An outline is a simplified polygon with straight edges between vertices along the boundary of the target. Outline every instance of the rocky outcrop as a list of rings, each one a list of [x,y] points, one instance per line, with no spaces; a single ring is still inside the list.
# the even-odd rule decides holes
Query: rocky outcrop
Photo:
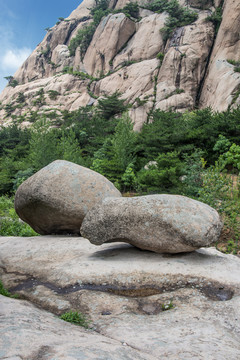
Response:
[[[141,97],[145,92],[149,92],[153,94],[154,77],[157,73],[158,64],[158,60],[154,58],[154,59],[144,61],[129,65],[128,67],[124,67],[105,78],[92,85],[95,93],[99,96],[102,94],[109,95],[114,92],[118,91],[123,94],[123,98],[133,103],[137,97]]]
[[[0,123],[8,121],[12,115],[26,117],[33,111],[42,112],[52,108],[71,111],[88,104],[94,105],[97,97],[111,94],[117,90],[131,105],[129,113],[134,123],[135,130],[139,130],[154,109],[183,111],[209,106],[216,110],[224,110],[238,106],[240,99],[240,75],[228,60],[240,61],[238,57],[240,44],[238,27],[239,5],[236,0],[187,0],[179,0],[180,6],[186,6],[198,13],[198,19],[191,24],[175,29],[166,43],[163,37],[163,31],[168,16],[166,12],[159,14],[145,9],[146,0],[138,0],[140,19],[128,18],[121,10],[132,0],[111,0],[109,4],[110,14],[102,18],[85,53],[80,54],[79,48],[71,55],[68,47],[81,29],[85,29],[93,20],[90,10],[96,4],[94,0],[84,0],[71,15],[48,30],[46,36],[14,76],[18,84],[15,88],[6,87],[0,96]],[[217,35],[209,16],[223,3],[223,19]],[[36,102],[38,91],[43,88],[46,94],[44,102]],[[54,99],[47,96],[47,91],[55,91],[59,93]],[[19,93],[25,94],[26,100],[21,103],[17,101]],[[63,72],[74,72],[74,75],[64,77]],[[28,92],[28,88],[33,88],[37,91]],[[59,87],[61,91],[55,89]]]
[[[210,245],[218,240],[222,226],[220,218],[216,211],[207,205],[183,196],[173,195],[150,195],[141,197],[113,199],[107,198],[100,204],[92,208],[87,214],[82,224],[80,232],[85,237],[92,243],[99,246],[105,242],[123,241],[142,249],[154,251],[160,253],[175,253],[192,251],[198,248]]]
[[[26,222],[37,232],[41,234],[52,234],[75,233],[79,234],[79,230],[84,217],[91,208],[106,197],[120,197],[121,193],[116,189],[112,183],[103,176],[91,170],[76,164],[62,160],[57,160],[48,165],[26,180],[18,189],[15,196],[15,208],[17,213],[22,220]]]
[[[159,29],[163,28],[167,17],[167,13],[157,14],[150,12],[149,11],[149,15],[143,18],[140,22],[136,23],[136,32],[133,37],[129,40],[124,48],[114,57],[113,64],[113,68],[115,69],[119,66],[121,66],[129,62],[140,62],[149,59],[155,58],[159,52],[164,52],[164,45],[162,37]]]
[[[204,76],[208,56],[213,42],[214,32],[211,22],[206,22],[207,12],[202,11],[197,21],[193,24],[177,29],[168,45],[169,47],[164,57],[162,65],[160,69],[157,82],[156,103],[156,108],[164,110],[172,109],[183,111],[189,109],[194,108],[199,87]]]
[[[160,359],[200,359],[237,360],[240,356],[240,346],[239,342],[240,290],[239,282],[240,260],[237,256],[223,254],[213,248],[201,249],[191,253],[170,255],[163,255],[137,249],[127,244],[103,244],[101,248],[97,248],[84,238],[79,241],[74,237],[39,236],[35,238],[0,237],[0,275],[4,285],[24,298],[38,305],[38,310],[25,301],[0,297],[0,338],[1,358],[17,357],[24,359],[79,359],[84,355],[86,359]],[[80,311],[85,314],[90,321],[90,330],[85,330],[59,320],[48,312],[42,311],[40,307],[59,315],[70,310]],[[170,305],[168,312],[162,310]]]
[[[109,15],[102,20],[94,34],[93,38],[84,58],[84,65],[86,70],[90,75],[99,76],[107,73],[111,68],[111,63],[114,58],[121,49],[128,41],[135,31],[135,22],[131,20],[123,14],[121,13],[114,15]]]
[[[223,111],[240,104],[240,73],[235,71],[235,66],[228,62],[228,60],[235,60],[236,62],[240,61],[240,40],[239,27],[240,5],[239,1],[235,0],[227,0],[229,1],[224,1],[222,22],[217,35],[207,72],[203,88],[201,92],[200,103],[200,107],[212,107],[214,110]]]

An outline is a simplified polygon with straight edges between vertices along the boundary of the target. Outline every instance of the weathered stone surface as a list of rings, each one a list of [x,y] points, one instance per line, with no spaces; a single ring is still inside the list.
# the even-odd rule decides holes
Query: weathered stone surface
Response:
[[[122,47],[129,39],[135,31],[135,22],[131,20],[122,13],[117,13],[119,14],[111,15],[111,14],[103,18],[96,31],[89,47],[84,58],[84,62],[85,68],[90,75],[98,76],[106,73],[110,70],[111,66],[108,62],[112,61],[118,52]]]
[[[51,315],[21,304],[14,299],[9,306],[0,299],[1,318],[1,335],[0,357],[18,356],[32,360],[30,340],[35,346],[36,354],[41,346],[49,346],[54,354],[45,355],[44,359],[49,360],[53,358],[62,359],[81,359],[79,352],[83,351],[86,360],[92,356],[101,359],[102,337],[95,335],[94,330],[105,336],[107,349],[105,355],[107,359],[114,359],[110,344],[117,343],[111,339],[116,339],[120,347],[117,358],[122,359],[120,342],[125,344],[126,351],[125,358],[144,359],[161,359],[235,360],[240,357],[239,337],[240,333],[240,284],[239,279],[240,259],[232,255],[222,254],[213,248],[197,250],[191,253],[166,255],[140,250],[127,244],[103,244],[100,249],[83,239],[78,242],[75,237],[40,236],[35,238],[0,237],[0,277],[6,287],[15,288],[20,295],[58,315],[71,309],[81,311],[91,319],[93,331],[90,333],[57,320],[53,322]],[[162,311],[162,305],[170,302],[175,306],[168,311]],[[33,336],[27,337],[25,331]],[[94,353],[97,346],[99,354]],[[78,344],[73,346],[77,338]],[[18,353],[14,348],[18,345]],[[67,334],[72,334],[70,339]],[[71,346],[75,347],[74,353]],[[4,356],[1,352],[4,348]]]
[[[95,6],[96,3],[95,0],[84,0],[70,15],[68,18],[69,19],[82,18],[80,17],[89,16],[90,14],[90,9]]]
[[[102,93],[108,95],[117,91],[121,92],[123,98],[130,102],[134,102],[136,98],[141,96],[146,92],[151,90],[153,94],[154,82],[154,77],[157,73],[158,61],[157,59],[150,59],[152,60],[147,60],[137,63],[131,65],[127,67],[122,68],[109,76],[104,78],[96,83],[94,88],[94,92],[100,97]]]
[[[200,105],[202,108],[211,107],[215,110],[220,111],[225,111],[229,107],[235,106],[240,104],[240,96],[239,92],[240,88],[240,73],[234,71],[234,66],[227,62],[228,59],[238,61],[240,60],[240,47],[239,24],[240,5],[239,1],[233,0],[224,1],[222,22],[220,26],[214,46],[204,84],[201,94]]]
[[[31,111],[41,111],[49,109],[49,106],[51,111],[54,109],[59,110],[67,110],[71,111],[77,109],[81,106],[86,106],[91,98],[87,91],[87,82],[84,80],[79,81],[79,79],[69,74],[62,75],[58,75],[48,78],[40,79],[20,85],[15,88],[10,87],[6,87],[0,97],[3,107],[0,111],[0,124],[4,120],[6,123],[4,106],[9,103],[9,98],[13,104],[17,104],[16,100],[19,93],[23,93],[25,97],[25,107],[17,107],[13,114],[18,115],[23,115],[26,120],[31,113]],[[44,93],[44,100],[47,104],[42,106],[40,110],[38,105],[34,105],[34,102],[38,96],[39,89],[43,89]],[[57,91],[56,99],[50,99],[49,95],[49,91]],[[79,101],[81,102],[79,106]]]
[[[136,25],[136,32],[134,36],[128,41],[127,45],[120,53],[115,56],[113,63],[113,68],[117,68],[117,67],[125,62],[134,61],[144,60],[154,58],[160,52],[164,52],[164,46],[161,34],[159,30],[163,27],[167,17],[167,13],[158,14],[152,14],[144,18],[138,23]],[[146,43],[148,45],[146,48]]]
[[[111,339],[93,332],[87,331],[82,328],[65,322],[57,318],[51,314],[35,307],[24,301],[10,299],[0,295],[0,353],[1,359],[15,360],[22,359],[46,359],[44,360],[57,359],[71,360],[78,359],[110,359],[121,360],[129,359],[154,360],[152,356],[126,346],[116,340]]]
[[[163,110],[172,109],[182,111],[193,108],[196,100],[199,87],[203,78],[209,53],[213,43],[214,36],[214,32],[212,23],[205,20],[208,15],[208,11],[202,11],[199,15],[198,20],[193,24],[177,29],[168,43],[163,62],[158,75],[156,98],[156,107]]]
[[[67,161],[57,160],[42,169],[28,179],[18,188],[15,198],[15,208],[20,218],[29,224],[36,231],[41,234],[45,234],[78,233],[83,219],[87,212],[96,204],[108,196],[116,197],[121,196],[120,192],[114,187],[114,185],[103,176],[89,169]]]
[[[101,204],[97,205],[89,211],[84,220],[81,227],[81,234],[94,244],[100,245],[106,242],[123,241],[131,244],[142,249],[163,253],[174,253],[191,251],[204,246],[208,246],[217,241],[220,235],[222,224],[218,213],[212,208],[207,205],[183,196],[175,195],[150,195],[138,197],[114,199],[106,198]]]

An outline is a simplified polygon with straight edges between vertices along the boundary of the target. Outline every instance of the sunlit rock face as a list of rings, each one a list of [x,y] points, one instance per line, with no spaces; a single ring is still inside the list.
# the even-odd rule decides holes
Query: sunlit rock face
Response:
[[[191,1],[179,0],[179,4],[197,12],[199,18],[191,24],[174,29],[167,41],[164,39],[163,30],[169,16],[167,12],[157,13],[143,7],[150,2],[138,0],[139,10],[139,18],[128,17],[120,10],[133,1],[125,0],[110,0],[109,5],[110,14],[102,18],[84,52],[78,46],[75,52],[68,51],[71,40],[75,39],[79,31],[87,28],[93,21],[91,10],[95,5],[95,0],[84,0],[71,15],[48,30],[43,40],[14,75],[17,87],[7,86],[1,94],[0,123],[10,122],[12,115],[27,117],[31,111],[43,112],[48,109],[72,111],[89,104],[93,105],[97,103],[97,98],[119,91],[130,105],[129,114],[134,124],[134,130],[139,131],[153,109],[172,110],[183,112],[198,107],[212,107],[216,112],[236,107],[240,102],[240,74],[228,60],[239,61],[240,40],[239,35],[239,20],[240,4],[237,0]],[[222,22],[217,33],[209,17],[222,5]],[[41,89],[43,89],[44,101],[35,103]],[[18,98],[19,92],[25,95],[25,101],[19,105]],[[11,115],[7,115],[6,105],[11,105],[13,109]],[[56,96],[49,96],[53,90]]]
[[[239,27],[240,5],[239,1],[232,0],[224,1],[222,22],[215,41],[213,51],[211,55],[209,65],[207,69],[207,74],[201,94],[200,101],[201,107],[211,107],[215,110],[222,111],[232,108],[240,104],[240,95],[236,96],[237,93],[240,94],[240,72],[235,72],[235,66],[228,62],[228,60],[240,61],[240,38]]]

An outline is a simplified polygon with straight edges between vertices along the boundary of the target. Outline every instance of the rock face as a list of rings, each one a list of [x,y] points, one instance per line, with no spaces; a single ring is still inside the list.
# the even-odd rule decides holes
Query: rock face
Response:
[[[106,73],[110,70],[111,66],[109,63],[114,59],[117,54],[124,44],[128,42],[129,38],[132,36],[135,31],[135,22],[126,17],[125,15],[120,13],[121,14],[111,15],[105,17],[98,27],[95,33],[90,46],[89,47],[84,58],[84,65],[87,72],[91,75],[98,76]]]
[[[19,84],[14,88],[8,86],[0,95],[0,123],[7,122],[13,116],[31,116],[31,111],[43,112],[52,109],[73,111],[80,107],[95,103],[98,97],[112,94],[117,90],[122,92],[122,97],[132,106],[129,111],[135,130],[139,130],[153,109],[184,111],[209,106],[218,111],[233,108],[239,104],[240,88],[240,75],[227,60],[239,61],[239,18],[240,6],[238,0],[190,0],[179,0],[179,4],[198,12],[198,19],[191,24],[175,29],[166,43],[162,31],[168,18],[168,13],[155,13],[143,7],[150,2],[138,0],[139,10],[139,19],[128,17],[121,11],[131,0],[109,0],[109,10],[121,12],[111,13],[104,17],[98,25],[85,53],[80,56],[79,46],[73,55],[68,47],[79,31],[85,29],[93,20],[90,10],[97,3],[93,0],[84,0],[71,15],[48,30],[46,36],[15,74],[14,78]],[[222,22],[217,35],[209,17],[223,4]],[[36,102],[40,90],[43,89],[44,102]],[[19,104],[18,96],[21,92],[25,97],[24,102]],[[50,96],[52,90],[56,93],[54,98]],[[86,73],[87,77],[81,76],[81,72]],[[76,75],[65,74],[74,71]]]
[[[77,242],[75,237],[41,236],[36,238],[0,237],[0,277],[5,286],[37,305],[38,310],[25,301],[4,298],[0,298],[0,357],[4,359],[17,356],[21,359],[65,359],[69,360],[90,359],[162,359],[235,360],[240,358],[240,346],[239,342],[240,330],[240,285],[239,280],[240,260],[237,256],[223,254],[213,248],[200,249],[191,253],[166,255],[140,250],[127,244],[103,244],[100,250],[83,238]],[[85,330],[54,318],[49,312],[41,311],[39,306],[58,315],[70,310],[83,312],[91,321],[92,330]],[[162,305],[168,306],[169,302],[173,303],[173,308],[163,312]]]
[[[240,5],[239,1],[233,0],[224,1],[223,12],[223,19],[217,35],[210,61],[205,82],[201,94],[200,103],[201,107],[207,107],[211,106],[214,109],[220,111],[224,111],[240,104],[240,73],[234,71],[234,65],[232,65],[226,60],[231,60],[240,61],[240,40],[239,27]]]
[[[114,185],[103,176],[91,170],[67,161],[57,160],[42,169],[28,179],[18,188],[15,198],[15,209],[20,218],[26,222],[37,232],[41,234],[47,234],[78,233],[84,217],[91,208],[106,197],[110,196],[117,197],[121,196],[120,192],[114,187]]]
[[[172,195],[151,195],[132,198],[113,199],[107,198],[100,204],[90,210],[83,221],[81,229],[81,234],[88,239],[95,245],[100,245],[106,242],[123,241],[131,244],[142,249],[149,250],[161,253],[175,253],[192,251],[203,246],[208,246],[218,240],[222,226],[220,218],[217,212],[207,205],[191,199],[182,196]]]

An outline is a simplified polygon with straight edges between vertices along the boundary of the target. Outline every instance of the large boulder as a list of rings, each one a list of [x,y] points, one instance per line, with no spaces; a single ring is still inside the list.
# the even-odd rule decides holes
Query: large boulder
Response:
[[[100,245],[106,242],[124,241],[142,249],[154,251],[160,253],[175,253],[192,251],[201,247],[208,246],[216,241],[220,235],[222,226],[220,218],[217,212],[207,205],[183,196],[175,195],[151,195],[133,198],[122,198],[116,199],[106,198],[103,203],[98,205],[89,211],[82,224],[81,231],[82,236],[86,237],[92,243],[96,245]]]
[[[50,234],[78,233],[84,217],[91,208],[106,197],[120,197],[121,193],[116,189],[114,185],[103,176],[91,170],[76,164],[62,160],[56,160],[36,173],[28,179],[18,188],[15,198],[15,209],[20,218],[27,223],[37,232],[43,235]]]

